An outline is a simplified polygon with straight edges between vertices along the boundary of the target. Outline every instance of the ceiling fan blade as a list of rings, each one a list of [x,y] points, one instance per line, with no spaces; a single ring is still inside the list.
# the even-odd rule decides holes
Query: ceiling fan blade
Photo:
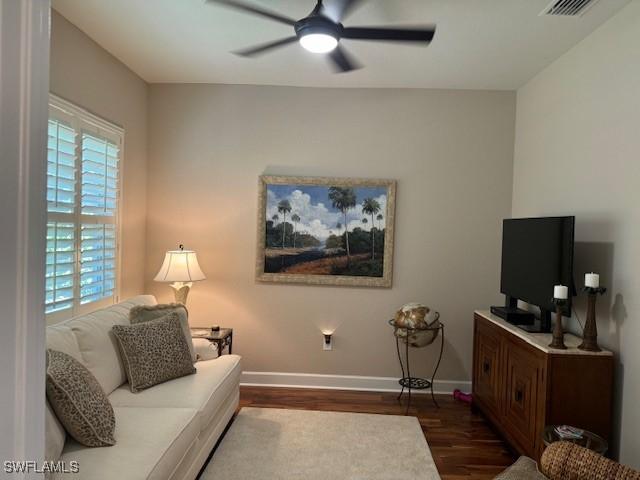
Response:
[[[349,56],[343,47],[337,46],[334,50],[329,53],[329,56],[332,61],[334,68],[339,72],[343,73],[347,72],[361,68],[362,67]]]
[[[266,43],[249,48],[233,52],[234,54],[242,56],[249,57],[255,56],[266,52],[272,49],[280,47],[296,41],[299,39],[295,36],[291,36],[286,38]]]
[[[209,3],[215,3],[227,6],[241,10],[261,16],[292,26],[295,24],[296,20],[285,16],[278,13],[257,7],[245,2],[237,0],[205,0]]]
[[[436,30],[435,25],[420,29],[404,28],[368,27],[345,27],[341,37],[344,38],[363,40],[395,41],[429,43],[433,38]]]
[[[330,4],[324,5],[324,10],[326,15],[336,22],[340,22],[350,14],[354,10],[365,1],[363,0],[329,0]]]

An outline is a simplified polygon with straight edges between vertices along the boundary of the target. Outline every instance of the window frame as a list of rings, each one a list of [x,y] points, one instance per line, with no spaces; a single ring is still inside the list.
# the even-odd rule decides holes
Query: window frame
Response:
[[[121,251],[122,238],[123,177],[125,132],[123,128],[108,121],[50,92],[48,118],[57,120],[68,124],[75,130],[77,137],[75,148],[75,186],[74,213],[47,212],[47,222],[74,223],[74,284],[73,307],[51,312],[46,314],[47,323],[55,323],[100,309],[119,302],[120,298],[122,273]],[[85,133],[97,135],[116,144],[119,148],[118,163],[118,178],[115,215],[111,216],[82,214],[81,206],[82,196],[82,135]],[[112,296],[84,304],[80,304],[80,280],[82,229],[82,224],[113,224],[115,228],[115,286]]]

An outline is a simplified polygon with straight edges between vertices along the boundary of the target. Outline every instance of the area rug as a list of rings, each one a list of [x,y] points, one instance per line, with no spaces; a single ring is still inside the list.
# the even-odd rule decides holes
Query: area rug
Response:
[[[417,418],[401,416],[260,408],[243,408],[236,417],[201,476],[200,480],[278,480],[282,479],[329,480],[439,480],[439,475]]]

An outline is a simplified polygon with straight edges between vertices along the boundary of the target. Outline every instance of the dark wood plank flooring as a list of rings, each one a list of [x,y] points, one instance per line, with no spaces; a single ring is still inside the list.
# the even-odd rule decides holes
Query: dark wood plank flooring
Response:
[[[429,395],[413,395],[410,415],[416,416],[419,420],[440,474],[443,480],[472,479],[491,479],[513,462],[515,458],[501,439],[490,427],[486,420],[479,414],[472,413],[469,406],[443,394],[436,397],[441,408],[435,408]],[[396,400],[396,394],[391,393],[260,387],[241,387],[240,406],[318,410],[399,415],[404,414],[406,406],[406,393],[401,403]]]

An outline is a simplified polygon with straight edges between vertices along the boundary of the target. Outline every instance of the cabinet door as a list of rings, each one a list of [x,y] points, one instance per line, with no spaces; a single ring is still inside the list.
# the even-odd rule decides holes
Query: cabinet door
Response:
[[[538,426],[538,418],[544,419],[544,399],[539,391],[542,384],[544,361],[526,348],[522,343],[509,340],[505,345],[506,396],[504,401],[505,415],[505,421],[508,425],[509,432],[520,445],[525,453],[535,458],[536,454],[536,448],[541,430]]]
[[[501,395],[500,380],[501,378],[499,370],[500,364],[500,352],[501,338],[497,330],[481,320],[476,322],[474,374],[474,382],[473,387],[474,393],[474,397],[487,408],[491,410],[495,415],[499,415],[500,411],[500,401]]]

